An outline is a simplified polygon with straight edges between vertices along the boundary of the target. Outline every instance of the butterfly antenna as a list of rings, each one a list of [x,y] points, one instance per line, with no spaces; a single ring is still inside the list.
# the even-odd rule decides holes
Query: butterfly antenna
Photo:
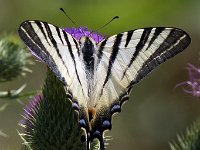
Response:
[[[60,8],[60,9],[71,22],[76,26],[78,26],[67,14],[63,8]]]
[[[60,9],[71,22],[77,27],[79,26],[75,23],[76,22],[72,20],[67,14],[63,8],[60,8]],[[85,36],[85,32],[83,30],[79,30],[84,34]]]
[[[114,17],[108,22],[94,31],[95,32],[96,32],[105,27],[109,24],[114,20],[119,18],[119,16],[116,16]]]

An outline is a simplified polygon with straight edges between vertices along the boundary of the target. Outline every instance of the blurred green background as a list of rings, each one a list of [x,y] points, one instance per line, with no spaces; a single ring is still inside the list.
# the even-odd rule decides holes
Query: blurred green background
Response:
[[[94,30],[103,25],[114,16],[118,15],[120,18],[101,30],[102,34],[111,35],[121,32],[137,28],[155,26],[167,26],[180,28],[188,32],[192,39],[192,43],[187,50],[157,68],[141,82],[133,88],[129,102],[124,105],[122,112],[114,117],[113,122],[113,130],[107,134],[112,134],[113,139],[108,147],[109,150],[169,150],[168,142],[176,138],[176,134],[181,132],[200,116],[200,101],[199,99],[185,93],[179,88],[174,89],[175,85],[187,79],[186,63],[190,62],[198,66],[199,65],[200,35],[200,0],[194,0],[127,0],[64,0],[0,0],[0,34],[9,33],[16,33],[20,23],[26,20],[38,20],[45,21],[63,27],[71,27],[74,25],[58,10],[62,6],[71,17],[78,25],[87,27]],[[23,106],[15,101],[0,99],[0,106],[6,103],[10,103],[4,112],[0,112],[0,129],[9,136],[5,137],[0,136],[0,150],[20,150],[22,141],[18,135],[16,130],[21,130],[17,123],[23,118],[19,115],[23,112]],[[28,73],[26,77],[17,79],[11,82],[0,85],[0,90],[15,89],[24,83],[28,83],[25,91],[36,90],[40,90],[44,82],[46,70],[45,65],[37,62],[34,66],[30,66],[34,73]],[[24,103],[29,102],[25,98]]]

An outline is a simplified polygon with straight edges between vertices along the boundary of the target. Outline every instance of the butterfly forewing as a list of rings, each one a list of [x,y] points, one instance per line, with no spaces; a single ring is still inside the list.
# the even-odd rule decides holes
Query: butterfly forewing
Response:
[[[32,53],[41,60],[45,62],[49,67],[64,84],[67,90],[70,90],[74,98],[75,96],[79,101],[79,103],[85,106],[86,102],[85,100],[87,95],[85,95],[87,88],[86,80],[86,75],[84,70],[83,65],[78,56],[79,51],[79,47],[78,43],[72,36],[67,33],[62,29],[50,24],[45,22],[35,21],[26,21],[21,24],[19,30],[19,34],[22,39],[29,48]]]

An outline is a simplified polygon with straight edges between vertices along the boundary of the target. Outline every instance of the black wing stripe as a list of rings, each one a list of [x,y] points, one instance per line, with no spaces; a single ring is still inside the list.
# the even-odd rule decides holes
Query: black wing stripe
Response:
[[[113,49],[110,57],[109,60],[108,68],[107,73],[105,80],[103,84],[103,89],[108,80],[111,73],[112,66],[115,60],[119,50],[119,45],[120,45],[123,34],[122,35],[121,33],[117,35],[113,46],[112,49]]]
[[[64,43],[61,36],[60,29],[56,27],[56,30],[59,38],[63,45],[64,45]]]
[[[98,61],[100,62],[103,54],[103,50],[105,45],[107,41],[107,39],[106,39],[101,43],[97,56],[99,60]]]
[[[78,55],[79,57],[80,55],[80,53],[77,41],[73,38],[74,43],[75,43]]]
[[[153,43],[157,38],[165,29],[164,27],[158,27],[157,29],[156,27],[154,34],[149,43],[146,49],[147,51],[148,49]]]
[[[130,41],[133,34],[133,30],[127,32],[127,36],[126,40],[125,47],[127,47]]]
[[[66,81],[64,80],[63,79],[60,72],[55,64],[56,64],[51,56],[45,48],[40,42],[41,42],[39,38],[35,32],[36,31],[32,29],[32,25],[28,22],[23,22],[21,26],[18,31],[20,36],[28,47],[37,55],[44,61],[47,63],[51,70],[55,71],[54,72],[57,76],[63,83],[65,85],[67,85]],[[48,59],[47,57],[48,55]]]
[[[127,71],[130,67],[139,54],[140,50],[143,48],[147,41],[149,37],[149,35],[151,32],[152,28],[145,28],[140,39],[140,40],[137,45],[134,53],[133,54],[131,59],[128,65],[127,66],[127,67],[124,72],[122,77],[123,79]]]
[[[48,51],[43,44],[38,36],[36,32],[33,28],[30,22],[24,22],[21,26],[25,31],[28,36],[27,35],[27,39],[30,39],[28,40],[30,41],[25,44],[29,44],[32,51],[33,48],[35,54],[39,56],[39,58],[40,56],[42,60],[47,61],[47,59],[45,55],[45,54],[50,56],[49,52]],[[22,29],[19,30],[19,31],[20,33],[20,30],[23,34],[24,31],[22,31]],[[51,62],[54,62],[55,63],[52,58],[51,56]],[[26,41],[26,38],[24,38],[24,41]],[[34,48],[31,47],[34,46]],[[37,46],[38,48],[35,47]]]
[[[74,55],[72,51],[71,45],[69,41],[68,37],[65,31],[63,31],[63,34],[65,38],[65,40],[69,49],[69,52],[74,64],[75,70],[76,75],[79,83],[81,86],[82,87],[82,86],[77,70],[76,63]],[[83,90],[84,89],[82,89],[82,90]]]
[[[41,23],[42,22],[36,21],[35,22],[41,31],[45,38],[49,46],[50,46],[50,44],[45,33]]]
[[[43,22],[44,25],[47,32],[48,36],[49,37],[51,42],[53,45],[53,46],[56,50],[57,54],[61,60],[67,71],[67,72],[69,76],[69,71],[64,61],[63,60],[62,55],[61,55],[57,45],[57,43],[54,38],[52,34],[51,30],[48,24],[49,23]],[[59,32],[60,34],[60,30],[56,30]],[[55,28],[57,28],[56,26]]]
[[[178,29],[172,29],[168,36],[167,37],[157,50],[152,54],[150,58],[146,61],[138,72],[138,74],[135,80],[130,83],[129,88],[131,88],[133,84],[135,84],[138,82],[154,69],[155,67],[164,62],[168,59],[174,56],[182,51],[190,44],[191,40],[189,36],[183,31]]]
[[[147,41],[150,33],[151,33],[152,28],[145,28],[143,32],[140,40],[136,47],[136,52],[141,50],[143,48]]]
[[[53,36],[50,28],[48,24],[49,23],[43,22],[44,25],[47,32],[49,38],[51,42],[56,50],[59,57],[61,58],[61,54],[59,52],[59,48],[58,50],[57,44]]]
[[[181,37],[187,34],[184,33],[184,32],[177,29],[172,29],[167,37],[164,41],[156,51],[154,55],[152,55],[153,58],[155,54],[156,55],[161,53],[165,51],[170,48],[170,47],[175,45],[180,39],[181,41]],[[178,48],[176,51],[178,50],[179,52],[180,50],[180,48]]]
[[[45,53],[47,51],[40,39],[36,33],[36,32],[33,28],[31,24],[32,23],[26,22],[24,22],[21,26],[27,33],[30,37],[32,41],[33,41],[39,46],[37,47],[41,47],[40,48],[45,50]]]

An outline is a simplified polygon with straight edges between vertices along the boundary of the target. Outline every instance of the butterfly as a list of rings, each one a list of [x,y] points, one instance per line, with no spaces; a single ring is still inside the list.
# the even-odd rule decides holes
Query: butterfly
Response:
[[[40,60],[46,63],[48,67],[52,70],[62,83],[66,91],[67,96],[71,101],[74,109],[79,112],[79,126],[85,131],[87,144],[87,149],[90,149],[90,144],[96,137],[100,142],[100,148],[101,150],[105,149],[103,136],[106,130],[111,130],[112,126],[112,115],[121,111],[122,104],[129,99],[129,95],[133,86],[142,79],[156,67],[160,64],[184,50],[191,42],[189,35],[183,30],[176,28],[157,27],[136,29],[114,35],[108,38],[103,39],[97,42],[89,34],[84,34],[77,39],[63,29],[46,22],[38,21],[25,21],[20,26],[18,31],[21,38],[35,56]]]

